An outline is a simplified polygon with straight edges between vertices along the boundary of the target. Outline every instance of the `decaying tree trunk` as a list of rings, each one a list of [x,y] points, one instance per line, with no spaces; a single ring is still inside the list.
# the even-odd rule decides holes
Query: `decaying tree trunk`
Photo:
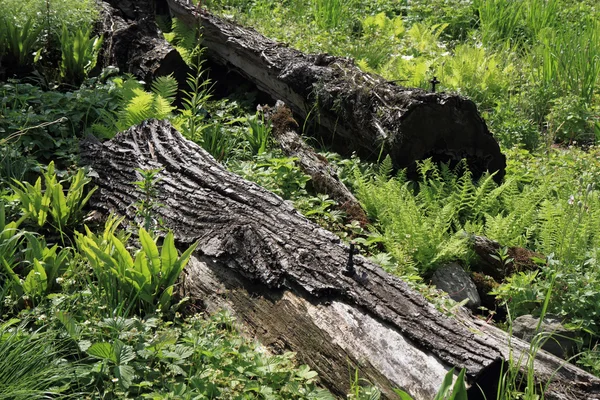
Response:
[[[297,132],[298,124],[293,118],[291,111],[283,103],[278,102],[274,108],[262,107],[263,114],[272,124],[273,135],[277,143],[286,155],[297,159],[296,163],[302,171],[311,178],[311,183],[316,192],[329,195],[346,214],[349,219],[357,221],[363,226],[367,224],[368,219],[361,205],[351,192],[340,180],[336,172],[324,157],[320,156],[312,147],[307,145]]]
[[[99,2],[101,13],[99,32],[103,35],[104,41],[98,61],[98,67],[117,66],[121,73],[130,73],[149,84],[157,77],[168,75],[172,73],[179,82],[185,82],[188,67],[178,52],[164,38],[156,23],[154,15],[155,2],[151,0],[138,0],[134,1],[124,0],[109,0]]]
[[[307,220],[279,197],[226,171],[207,153],[191,142],[186,140],[166,122],[150,121],[118,135],[112,140],[103,144],[90,140],[82,145],[82,157],[99,174],[95,182],[99,187],[93,202],[98,209],[136,218],[132,205],[142,197],[131,182],[141,179],[135,169],[162,168],[158,201],[164,205],[155,212],[175,234],[182,248],[198,240],[199,246],[186,271],[184,286],[186,295],[203,302],[208,311],[225,307],[232,311],[248,332],[273,351],[296,351],[300,360],[318,371],[325,386],[341,397],[349,387],[348,364],[359,367],[360,375],[380,387],[386,397],[393,398],[392,387],[401,387],[417,399],[430,400],[441,383],[443,375],[452,367],[465,367],[471,386],[469,400],[481,398],[478,383],[488,398],[495,398],[495,389],[503,359],[509,359],[505,334],[468,320],[460,321],[444,316],[405,283],[359,255],[352,256],[354,272],[347,267],[350,256],[347,247],[335,236]],[[541,352],[536,359],[536,377],[541,382],[552,381],[546,391],[546,399],[583,399],[600,398],[600,380],[568,364],[554,375],[560,360]],[[516,345],[515,359],[526,345],[515,338],[511,341]]]
[[[318,112],[320,125],[332,134],[332,144],[339,149],[358,152],[361,156],[376,160],[381,154],[389,154],[395,166],[401,168],[413,166],[414,161],[432,157],[438,161],[451,162],[466,158],[476,177],[484,171],[497,172],[496,181],[504,177],[505,159],[473,102],[461,96],[441,93],[431,93],[418,89],[400,87],[378,76],[360,71],[351,60],[322,54],[308,55],[266,38],[251,29],[247,29],[223,20],[205,11],[200,11],[184,0],[167,0],[172,13],[191,26],[202,25],[203,43],[210,59],[237,71],[255,84],[262,91],[285,102],[302,120],[314,111]]]

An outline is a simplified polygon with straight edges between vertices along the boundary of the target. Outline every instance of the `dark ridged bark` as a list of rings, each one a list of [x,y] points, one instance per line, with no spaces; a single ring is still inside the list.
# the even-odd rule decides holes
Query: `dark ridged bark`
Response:
[[[340,395],[349,387],[347,362],[359,366],[361,375],[379,386],[390,397],[392,387],[402,387],[419,399],[431,399],[445,372],[452,367],[466,368],[469,381],[482,383],[489,398],[495,396],[492,382],[496,382],[502,357],[508,357],[502,334],[488,335],[483,328],[466,320],[461,322],[443,315],[405,283],[359,255],[352,257],[357,272],[351,276],[344,275],[349,257],[348,248],[334,235],[310,222],[279,197],[227,171],[207,153],[192,142],[186,140],[166,122],[150,121],[118,135],[104,145],[91,140],[82,145],[82,157],[99,174],[95,182],[99,187],[93,203],[96,208],[136,218],[132,205],[142,197],[132,182],[141,179],[135,169],[161,168],[158,201],[164,205],[155,212],[174,233],[182,248],[198,240],[198,249],[186,271],[185,293],[211,310],[223,307],[231,309],[247,330],[273,351],[291,350],[321,374],[324,385]],[[564,388],[564,372],[556,374],[546,399],[592,398],[598,391],[598,380],[569,365],[568,388]],[[540,382],[551,379],[553,364],[535,365]],[[474,387],[471,399],[476,399],[478,390]]]
[[[362,72],[350,59],[335,57],[324,54],[308,55],[258,34],[255,30],[244,28],[219,18],[205,11],[201,11],[181,0],[168,0],[172,13],[190,25],[202,27],[203,43],[211,60],[238,72],[274,99],[284,101],[301,120],[318,113],[318,125],[332,135],[326,141],[339,150],[350,152],[357,151],[361,156],[374,160],[388,153],[397,168],[414,167],[414,161],[432,157],[437,161],[456,162],[466,158],[476,177],[485,171],[496,172],[496,180],[501,181],[505,172],[505,158],[473,102],[461,96],[444,93],[429,93],[420,89],[400,87],[376,75]]]

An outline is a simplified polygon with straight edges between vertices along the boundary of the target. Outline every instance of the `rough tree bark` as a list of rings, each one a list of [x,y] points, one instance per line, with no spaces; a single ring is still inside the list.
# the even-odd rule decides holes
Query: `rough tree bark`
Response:
[[[98,29],[105,39],[98,61],[98,68],[110,66],[117,66],[121,73],[130,73],[149,84],[158,76],[173,74],[179,82],[185,82],[188,67],[179,54],[164,38],[157,25],[154,16],[155,2],[151,0],[130,1],[109,0],[100,2],[101,16]]]
[[[283,100],[302,120],[314,111],[318,112],[320,125],[332,134],[332,144],[343,150],[356,151],[365,158],[376,159],[383,153],[390,155],[395,166],[401,168],[414,166],[414,161],[430,157],[440,161],[451,162],[466,158],[476,177],[484,171],[497,172],[496,178],[498,182],[504,177],[505,159],[473,102],[461,96],[442,93],[431,93],[418,89],[400,87],[376,75],[364,73],[349,59],[330,56],[326,54],[308,55],[266,38],[254,31],[223,20],[205,11],[200,11],[184,0],[167,0],[173,14],[191,26],[202,25],[203,43],[211,60],[235,70],[257,85],[259,89],[277,99]]]
[[[349,258],[348,248],[338,238],[307,220],[279,197],[226,171],[207,153],[191,142],[186,140],[166,122],[150,121],[121,134],[104,144],[90,140],[82,145],[82,157],[99,173],[95,182],[99,187],[93,203],[99,210],[112,211],[135,218],[131,205],[141,197],[132,182],[140,179],[135,169],[163,168],[158,185],[159,199],[163,206],[155,212],[175,234],[180,245],[185,246],[199,240],[198,249],[186,270],[184,286],[187,295],[202,302],[210,310],[222,307],[230,308],[247,330],[273,351],[291,350],[297,352],[300,359],[319,372],[324,385],[340,396],[348,387],[348,362],[359,367],[361,375],[380,387],[385,396],[392,397],[392,387],[401,387],[418,399],[431,399],[447,370],[454,366],[466,368],[469,383],[481,385],[489,398],[493,398],[500,367],[509,354],[505,334],[468,320],[460,321],[444,316],[405,283],[359,255],[353,257],[355,273],[345,273]],[[541,383],[551,381],[546,392],[546,399],[581,399],[600,398],[600,381],[569,364],[554,375],[561,360],[540,352],[536,359],[536,377]],[[512,338],[516,358],[528,345]],[[476,399],[480,391],[472,386],[470,399]]]

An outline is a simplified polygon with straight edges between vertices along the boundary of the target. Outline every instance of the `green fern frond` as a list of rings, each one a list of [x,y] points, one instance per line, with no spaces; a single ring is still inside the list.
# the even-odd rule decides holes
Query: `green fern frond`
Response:
[[[125,126],[118,126],[122,130],[134,125],[138,124],[147,119],[151,118],[153,114],[154,96],[150,93],[146,92],[141,89],[134,89],[133,92],[135,95],[127,104],[122,112],[119,122],[120,125],[124,122]]]
[[[116,85],[118,89],[118,93],[124,105],[128,103],[136,96],[135,90],[143,90],[143,86],[141,82],[137,81],[133,75],[128,74],[123,78],[115,78],[113,81]]]
[[[190,50],[194,48],[198,43],[199,34],[198,33],[198,28],[191,28],[186,24],[176,18],[172,22],[172,32],[175,34],[174,43],[175,44]]]
[[[169,101],[160,95],[155,95],[154,98],[153,105],[152,110],[153,108],[153,118],[159,119],[163,119],[168,118],[175,109],[175,107],[171,105]]]
[[[98,123],[94,123],[93,125],[92,123],[91,129],[92,133],[97,137],[101,139],[111,139],[115,135],[117,130],[115,125],[108,126],[103,124]]]
[[[170,103],[174,101],[176,97],[178,89],[178,83],[172,73],[167,76],[160,76],[155,79],[152,84],[151,89],[154,94],[160,96],[165,99]]]
[[[386,155],[386,156],[379,166],[378,171],[377,179],[381,180],[382,181],[386,181],[390,179],[392,174],[393,168],[393,164],[391,159],[389,155]]]

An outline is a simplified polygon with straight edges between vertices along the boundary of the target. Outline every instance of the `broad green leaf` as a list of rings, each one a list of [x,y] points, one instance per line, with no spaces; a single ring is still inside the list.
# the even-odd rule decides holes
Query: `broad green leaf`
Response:
[[[456,380],[449,400],[467,400],[467,393],[464,381],[465,369],[463,368],[460,372]]]
[[[113,350],[113,346],[109,343],[105,342],[99,342],[93,344],[88,348],[87,353],[91,356],[99,359],[111,361],[116,364],[117,363],[117,359]]]
[[[161,280],[162,282],[172,269],[177,259],[178,255],[177,250],[174,243],[174,237],[173,232],[169,231],[164,240],[161,251]]]
[[[395,393],[399,396],[400,400],[414,400],[409,394],[402,390],[398,389],[393,389]]]
[[[445,376],[441,386],[434,400],[443,400],[447,397],[447,393],[448,393],[452,385],[453,376],[454,372],[454,368],[451,368]]]
[[[119,265],[117,261],[112,257],[100,249],[96,247],[89,247],[83,250],[87,254],[89,249],[95,257],[97,263],[96,267],[105,270],[114,270],[115,272],[119,271]],[[121,277],[121,274],[117,275]]]
[[[128,389],[131,385],[133,379],[135,375],[135,371],[133,367],[128,365],[116,365],[113,370],[115,376],[119,379],[119,385],[125,389]]]
[[[24,282],[23,286],[24,292],[32,296],[41,295],[45,293],[47,288],[47,276],[45,270],[41,264],[38,259],[34,259],[33,265],[33,269],[29,272]]]
[[[120,365],[126,364],[135,358],[135,354],[132,347],[123,343],[123,342],[117,339],[113,345],[114,352],[116,359],[116,363]]]
[[[172,285],[163,290],[158,303],[158,308],[164,312],[167,311],[168,307],[169,307],[171,302],[173,289],[173,285]]]
[[[149,270],[148,259],[146,253],[143,249],[137,252],[135,257],[134,266],[135,270],[143,276],[146,283],[151,284],[153,276],[150,269]]]
[[[44,225],[46,223],[47,219],[48,212],[51,200],[51,192],[47,190],[41,201],[41,203],[37,211],[38,218],[37,222],[40,227]]]
[[[52,202],[51,213],[54,220],[59,226],[61,230],[66,223],[69,216],[70,212],[67,205],[62,185],[56,184],[54,187],[46,189],[52,191]]]
[[[81,336],[81,328],[77,324],[74,318],[69,314],[62,311],[58,311],[56,315],[58,320],[62,323],[70,337],[75,340],[79,340]]]
[[[17,275],[4,257],[0,257],[0,261],[2,262],[2,266],[4,267],[4,270],[12,281],[15,286],[13,287],[19,291],[19,295],[22,290],[23,284],[19,276]]]
[[[161,283],[165,285],[174,285],[177,281],[181,273],[187,264],[192,254],[195,250],[199,243],[200,242],[195,242],[186,250],[176,262],[168,273],[167,276],[163,276]]]
[[[121,240],[117,238],[113,233],[110,237],[110,242],[114,247],[119,258],[119,272],[122,273],[124,272],[124,269],[130,269],[134,266],[134,261],[129,252],[125,247]]]
[[[144,251],[148,258],[150,270],[153,276],[158,276],[160,269],[160,265],[161,261],[158,248],[156,244],[148,232],[144,229],[140,228],[139,232],[139,236],[142,247]]]
[[[21,322],[21,320],[17,318],[12,318],[7,321],[3,323],[0,326],[0,332],[4,332],[9,328],[14,325],[15,325],[20,322]]]
[[[318,376],[318,372],[310,370],[309,366],[305,365],[303,365],[299,367],[297,373],[296,371],[296,376],[300,378],[305,380],[309,380],[314,378]]]

